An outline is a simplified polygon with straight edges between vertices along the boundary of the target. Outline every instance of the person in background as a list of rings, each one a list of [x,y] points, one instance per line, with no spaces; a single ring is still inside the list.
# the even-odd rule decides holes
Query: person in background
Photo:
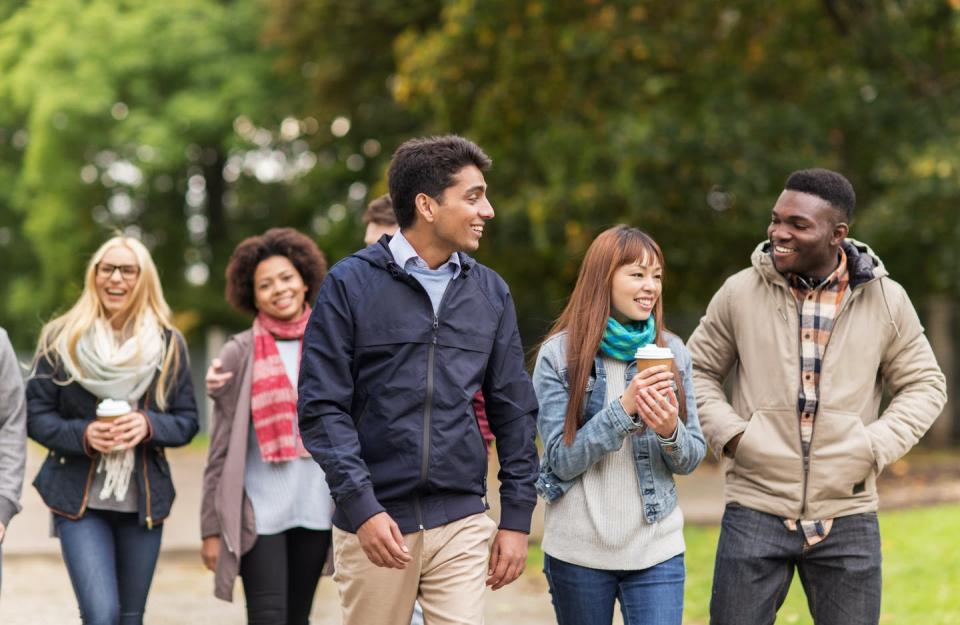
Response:
[[[21,509],[20,500],[25,469],[26,451],[26,409],[23,378],[16,356],[5,330],[0,327],[0,583],[2,583],[2,542],[6,534],[11,518]]]
[[[611,625],[617,599],[626,625],[681,625],[685,574],[683,524],[673,474],[689,475],[704,458],[706,447],[697,417],[689,355],[681,339],[664,328],[662,298],[664,257],[656,241],[639,229],[621,225],[602,232],[588,248],[569,301],[538,352],[533,381],[540,406],[538,428],[545,447],[537,489],[547,502],[543,539],[544,569],[559,624]],[[658,347],[660,359],[672,359],[672,365],[658,364],[637,372],[637,350]]]
[[[752,266],[729,277],[714,297],[689,341],[698,405],[707,441],[724,464],[726,505],[717,550],[710,610],[713,625],[773,624],[797,569],[816,625],[877,625],[881,606],[881,545],[878,521],[876,479],[882,469],[908,452],[935,420],[946,402],[945,380],[908,295],[867,245],[847,237],[856,201],[853,185],[842,175],[822,168],[792,172],[772,209],[766,239],[751,254]],[[880,411],[884,394],[892,398]]]
[[[450,135],[406,141],[395,153],[389,171],[389,186],[401,230],[337,263],[321,286],[304,341],[298,408],[304,443],[326,472],[337,507],[334,514],[335,575],[346,625],[408,624],[417,598],[430,625],[483,622],[484,581],[495,590],[517,579],[524,567],[538,461],[535,443],[536,399],[525,368],[512,298],[502,278],[466,254],[478,250],[486,221],[494,217],[482,172],[492,164],[478,146],[460,137]],[[473,413],[472,397],[482,388],[489,420],[497,441],[501,470],[501,516],[499,530],[485,512],[487,453]]]
[[[376,242],[384,235],[393,236],[399,229],[390,195],[386,193],[376,198],[369,203],[362,217],[362,221],[365,225],[364,244],[368,246]]]
[[[48,322],[42,330],[32,372],[26,388],[28,435],[49,451],[33,484],[53,514],[54,527],[85,625],[140,625],[160,548],[163,523],[169,513],[175,493],[164,449],[188,444],[199,428],[185,340],[173,326],[154,263],[146,247],[136,239],[119,235],[106,241],[88,261],[81,298],[65,313]],[[111,413],[110,421],[96,418],[105,405]]]
[[[243,241],[234,249],[226,271],[226,299],[237,309],[255,317],[251,328],[230,338],[217,358],[228,379],[209,393],[215,405],[212,432],[204,478],[201,521],[203,563],[215,574],[215,597],[232,601],[234,581],[239,573],[243,583],[249,625],[307,625],[314,595],[330,548],[333,503],[322,471],[303,448],[297,426],[296,399],[303,333],[311,310],[309,305],[328,269],[323,255],[310,238],[290,228],[274,228]]]

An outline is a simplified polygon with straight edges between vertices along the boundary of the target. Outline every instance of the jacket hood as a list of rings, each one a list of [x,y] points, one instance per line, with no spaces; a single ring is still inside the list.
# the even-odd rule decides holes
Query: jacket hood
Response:
[[[373,266],[389,272],[395,277],[405,273],[397,264],[389,247],[389,243],[392,238],[392,235],[383,235],[378,241],[350,255],[368,263]],[[477,262],[463,252],[458,252],[462,272],[469,272]]]
[[[889,275],[881,260],[868,245],[848,237],[841,244],[847,257],[851,288],[856,288],[872,281]],[[774,266],[770,253],[770,241],[766,240],[756,246],[751,256],[751,263],[754,268],[768,284],[787,284],[786,279]]]

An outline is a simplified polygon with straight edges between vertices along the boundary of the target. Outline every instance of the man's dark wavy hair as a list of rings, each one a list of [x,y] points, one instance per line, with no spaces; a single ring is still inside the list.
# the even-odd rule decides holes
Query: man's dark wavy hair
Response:
[[[388,187],[399,226],[403,229],[412,226],[416,218],[415,198],[420,192],[440,202],[445,189],[453,185],[453,176],[466,166],[474,165],[483,172],[492,165],[491,159],[474,143],[456,134],[412,139],[405,142],[394,153],[388,172]]]

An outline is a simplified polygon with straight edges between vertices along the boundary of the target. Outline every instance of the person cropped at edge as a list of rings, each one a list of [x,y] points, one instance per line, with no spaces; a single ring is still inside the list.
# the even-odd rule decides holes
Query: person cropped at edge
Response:
[[[513,303],[507,286],[497,274],[465,254],[478,249],[486,221],[494,216],[482,172],[491,162],[478,146],[457,136],[409,140],[397,149],[389,169],[389,186],[401,231],[335,264],[322,285],[306,332],[300,380],[299,415],[304,444],[324,469],[337,505],[334,515],[335,580],[339,587],[345,625],[408,625],[417,597],[429,624],[483,623],[484,576],[495,590],[515,580],[524,568],[538,465],[535,437],[536,400],[524,363]],[[499,530],[485,512],[487,453],[473,410],[472,396],[482,389],[501,464],[501,516]]]
[[[214,419],[204,479],[201,513],[202,555],[205,565],[216,573],[214,595],[231,602],[236,575],[242,576],[248,623],[260,625],[306,625],[329,547],[333,504],[321,469],[303,449],[297,430],[296,391],[302,335],[311,308],[306,303],[315,294],[325,274],[327,263],[312,239],[290,228],[275,228],[244,240],[234,249],[226,270],[226,298],[236,309],[255,316],[253,327],[230,338],[219,355],[223,371],[231,373],[225,384],[210,393],[214,403]]]
[[[8,528],[11,518],[19,512],[26,457],[26,409],[22,374],[15,353],[5,330],[0,327],[0,549]],[[2,582],[2,550],[0,550],[0,582]]]
[[[881,551],[877,511],[876,479],[882,469],[908,452],[932,424],[946,402],[945,381],[907,294],[868,246],[847,236],[855,204],[854,189],[844,176],[822,168],[791,173],[772,211],[766,240],[753,251],[751,267],[731,276],[717,292],[689,341],[700,415],[707,441],[724,465],[726,506],[719,538],[710,611],[714,625],[749,625],[773,623],[797,569],[816,625],[875,625],[879,619],[881,599]],[[723,382],[732,373],[731,397],[725,396]],[[893,398],[880,413],[884,390]]]
[[[86,269],[83,292],[70,310],[46,324],[40,336],[33,372],[27,384],[28,435],[50,450],[33,484],[53,513],[54,527],[80,609],[82,623],[89,625],[140,625],[160,547],[163,520],[168,517],[175,493],[164,448],[186,445],[198,431],[197,413],[185,341],[173,326],[155,266],[145,246],[133,238],[118,236],[107,241],[95,252]],[[95,419],[100,400],[127,401],[133,410],[105,423]]]
[[[689,355],[681,340],[664,328],[662,295],[663,253],[654,240],[641,230],[621,225],[600,233],[586,252],[573,293],[538,353],[533,380],[540,406],[537,426],[545,447],[537,489],[547,502],[542,548],[545,554],[544,567],[558,624],[611,625],[617,599],[626,625],[681,625],[685,574],[684,561],[683,516],[678,506],[673,474],[689,474],[697,467],[707,451],[696,413]],[[670,350],[674,366],[656,365],[637,373],[636,349],[654,345]]]

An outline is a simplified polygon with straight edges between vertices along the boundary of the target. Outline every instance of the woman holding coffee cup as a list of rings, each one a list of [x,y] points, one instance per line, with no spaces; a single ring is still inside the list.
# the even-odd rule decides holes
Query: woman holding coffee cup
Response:
[[[678,507],[673,475],[693,472],[705,455],[705,443],[696,414],[690,357],[682,341],[664,328],[662,297],[663,254],[655,241],[641,230],[621,225],[599,234],[587,251],[569,301],[540,348],[532,378],[540,404],[538,428],[545,447],[537,489],[547,502],[543,540],[544,568],[559,624],[610,625],[617,599],[626,625],[681,625],[685,570],[682,514]]]
[[[146,246],[134,239],[119,235],[102,244],[86,267],[83,292],[70,310],[47,323],[41,332],[33,372],[27,384],[28,435],[50,450],[33,484],[53,513],[53,529],[59,540],[84,624],[140,624],[159,551],[163,522],[169,511],[175,494],[163,448],[187,445],[199,428],[185,341],[172,325],[170,310],[163,296],[156,268]]]
[[[237,574],[242,576],[249,624],[307,624],[314,594],[330,548],[333,505],[323,471],[305,450],[300,439],[296,408],[300,351],[312,301],[327,271],[323,255],[311,239],[289,228],[275,228],[240,242],[228,262],[226,298],[236,308],[255,317],[251,328],[231,338],[220,353],[217,365],[225,384],[207,386],[214,403],[214,418],[201,507],[202,560],[215,573],[214,596],[230,602]]]

